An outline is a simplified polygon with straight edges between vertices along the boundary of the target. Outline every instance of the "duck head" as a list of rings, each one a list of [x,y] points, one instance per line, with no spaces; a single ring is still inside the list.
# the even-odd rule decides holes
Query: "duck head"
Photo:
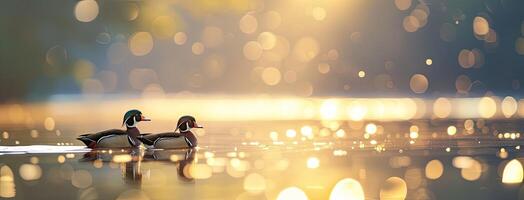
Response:
[[[141,111],[134,109],[126,112],[123,119],[123,126],[125,123],[125,126],[129,128],[136,127],[137,123],[143,121],[151,121],[151,120],[143,116]]]
[[[195,118],[191,116],[182,116],[178,121],[177,125],[177,129],[174,131],[179,130],[181,131],[179,132],[189,132],[191,128],[203,128],[203,127],[198,125],[196,122]]]

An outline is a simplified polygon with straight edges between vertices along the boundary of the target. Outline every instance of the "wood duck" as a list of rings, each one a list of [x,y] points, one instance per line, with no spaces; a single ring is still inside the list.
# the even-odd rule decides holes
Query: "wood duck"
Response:
[[[195,118],[191,116],[182,116],[177,123],[177,127],[174,132],[170,132],[154,134],[142,135],[137,138],[150,148],[161,149],[191,148],[197,147],[197,139],[194,133],[190,132],[192,128],[204,128],[197,124]],[[178,130],[180,132],[175,132]]]
[[[87,147],[94,149],[95,148],[124,148],[137,147],[142,143],[136,138],[140,135],[140,131],[136,128],[138,122],[145,121],[150,121],[150,119],[145,118],[140,110],[133,109],[126,112],[124,116],[122,125],[126,125],[126,130],[114,129],[104,131],[96,133],[80,135],[77,139],[85,143]]]

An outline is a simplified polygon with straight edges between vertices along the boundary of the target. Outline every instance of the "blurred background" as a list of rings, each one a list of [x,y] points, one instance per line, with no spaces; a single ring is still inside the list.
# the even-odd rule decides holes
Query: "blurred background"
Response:
[[[99,0],[59,1],[4,0],[0,2],[0,198],[33,199],[41,198],[56,199],[163,199],[175,196],[186,199],[320,199],[352,198],[357,199],[524,199],[524,175],[521,132],[524,128],[524,104],[522,83],[524,70],[524,0],[170,0]],[[197,151],[141,150],[137,152],[86,149],[76,138],[80,134],[121,127],[123,114],[129,109],[138,109],[154,121],[138,125],[142,133],[174,131],[176,119],[183,115],[193,115],[205,129],[194,130],[200,141]]]
[[[345,119],[365,119],[459,118],[478,117],[488,118],[502,116],[509,118],[517,114],[524,114],[523,102],[519,101],[524,61],[524,2],[518,0],[452,1],[441,0],[347,1],[295,0],[285,1],[238,0],[216,1],[203,0],[189,1],[162,0],[150,1],[77,1],[65,2],[52,0],[43,2],[4,1],[0,18],[3,29],[0,33],[0,108],[9,114],[3,117],[10,122],[31,124],[29,115],[57,116],[65,113],[93,112],[93,105],[108,113],[111,109],[120,116],[127,109],[137,107],[159,116],[173,117],[177,114],[196,113],[205,119],[261,119],[318,119],[322,118]],[[31,111],[33,105],[44,110]]]
[[[0,34],[0,100],[7,103],[14,102],[45,101],[54,95],[68,94],[95,95],[133,95],[174,93],[253,94],[289,95],[305,97],[314,96],[366,97],[475,97],[487,95],[520,95],[524,58],[523,2],[518,0],[454,1],[439,0],[351,1],[292,0],[288,1],[235,0],[219,1],[200,0],[194,1],[157,0],[153,1],[52,1],[41,2],[19,1],[4,1],[0,14],[0,23],[3,28]]]

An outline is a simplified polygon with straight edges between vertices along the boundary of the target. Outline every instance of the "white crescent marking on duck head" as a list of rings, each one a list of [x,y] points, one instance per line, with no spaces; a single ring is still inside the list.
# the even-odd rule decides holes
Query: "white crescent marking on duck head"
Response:
[[[137,123],[135,118],[133,116],[133,124],[131,125],[129,125],[125,122],[124,122],[126,126],[126,127],[130,127],[131,128],[136,127]]]

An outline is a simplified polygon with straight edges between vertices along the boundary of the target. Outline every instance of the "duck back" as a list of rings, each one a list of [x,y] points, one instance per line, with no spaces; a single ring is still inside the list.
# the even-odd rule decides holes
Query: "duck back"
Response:
[[[159,138],[155,141],[154,146],[154,148],[163,149],[169,149],[186,148],[190,147],[187,142],[186,139],[187,141],[186,137],[182,136],[178,136],[180,137],[165,137]]]
[[[129,140],[131,139],[126,135],[122,134],[123,135],[108,135],[103,137],[99,139],[97,144],[96,147],[99,148],[127,148],[132,147]]]

